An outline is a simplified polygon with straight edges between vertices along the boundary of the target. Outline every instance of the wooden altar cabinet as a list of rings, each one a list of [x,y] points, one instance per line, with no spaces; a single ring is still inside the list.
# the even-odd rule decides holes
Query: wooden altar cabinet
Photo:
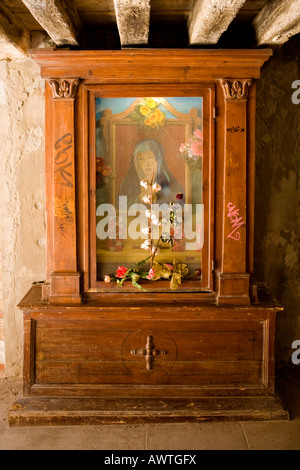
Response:
[[[23,397],[13,406],[9,417],[11,425],[76,424],[154,422],[191,422],[199,420],[286,419],[289,415],[275,396],[274,351],[276,316],[282,308],[255,284],[253,273],[255,144],[255,88],[262,64],[272,55],[270,50],[140,50],[114,51],[32,51],[31,56],[40,65],[42,77],[46,80],[46,188],[47,222],[47,280],[33,286],[19,305],[24,314],[24,378]],[[99,195],[97,172],[99,162],[114,172],[109,193],[112,199],[121,191],[118,178],[129,167],[129,157],[134,141],[144,132],[166,149],[164,158],[184,189],[186,202],[192,202],[197,196],[204,207],[203,220],[203,241],[193,254],[174,250],[171,255],[187,263],[192,259],[201,264],[201,271],[191,279],[183,279],[177,290],[171,290],[168,280],[142,281],[142,293],[127,281],[121,288],[104,280],[105,269],[117,266],[119,260],[135,260],[133,244],[119,251],[100,245],[96,238],[96,213]],[[202,135],[201,169],[196,179],[174,150],[180,139],[195,135]],[[145,117],[153,114],[156,105],[165,132],[158,134],[158,124],[146,127]],[[199,111],[176,111],[177,98],[184,104],[200,98]],[[125,111],[115,113],[111,108],[124,99],[129,100]],[[144,105],[142,127],[138,127],[136,112]],[[105,107],[97,115],[97,105]]]

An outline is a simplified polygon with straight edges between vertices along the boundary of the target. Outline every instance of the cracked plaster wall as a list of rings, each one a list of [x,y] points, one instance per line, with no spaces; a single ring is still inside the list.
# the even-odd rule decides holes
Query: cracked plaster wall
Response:
[[[6,376],[20,376],[22,372],[23,344],[23,336],[22,313],[16,306],[29,289],[32,282],[44,279],[46,266],[45,257],[45,210],[44,155],[44,82],[40,78],[40,71],[36,64],[29,59],[22,61],[0,60],[0,120],[1,124],[0,133],[0,186],[1,196],[0,200],[3,282],[3,314],[6,366],[5,372]]]

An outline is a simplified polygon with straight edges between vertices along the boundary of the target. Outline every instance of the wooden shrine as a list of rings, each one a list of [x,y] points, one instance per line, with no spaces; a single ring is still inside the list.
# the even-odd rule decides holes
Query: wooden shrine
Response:
[[[34,284],[19,306],[24,313],[24,379],[23,396],[15,404],[9,414],[10,425],[38,425],[164,422],[192,422],[208,420],[286,419],[289,415],[275,395],[274,340],[277,313],[283,309],[256,284],[253,276],[256,83],[262,66],[272,53],[269,49],[251,50],[128,50],[117,51],[32,51],[31,56],[39,65],[46,84],[46,195],[47,217],[47,280]],[[156,183],[155,201],[164,203],[172,216],[172,228],[167,239],[163,232],[160,239],[161,250],[153,251],[153,226],[133,236],[140,228],[133,215],[143,200],[151,218],[154,198],[146,188]],[[142,193],[138,180],[144,180],[146,192]],[[183,217],[174,216],[174,203]],[[149,257],[141,247],[152,248]]]

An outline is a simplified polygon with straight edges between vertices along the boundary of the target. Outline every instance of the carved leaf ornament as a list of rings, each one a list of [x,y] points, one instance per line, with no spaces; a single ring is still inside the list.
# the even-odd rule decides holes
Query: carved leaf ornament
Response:
[[[226,100],[234,100],[243,101],[247,99],[248,95],[249,88],[252,84],[252,80],[250,79],[246,79],[244,80],[223,80],[222,79],[221,84],[223,88]]]
[[[66,79],[60,80],[50,79],[49,83],[52,89],[54,99],[74,99],[79,83],[79,79]]]

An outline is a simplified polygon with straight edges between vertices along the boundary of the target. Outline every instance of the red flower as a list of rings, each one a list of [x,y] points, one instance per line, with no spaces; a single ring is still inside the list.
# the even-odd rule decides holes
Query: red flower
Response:
[[[176,195],[176,199],[182,200],[183,198],[183,194],[181,193],[179,193]]]
[[[123,267],[119,266],[116,272],[116,273],[117,278],[123,278],[125,277],[128,270],[126,267]]]
[[[98,174],[102,174],[104,176],[108,176],[112,173],[112,169],[110,166],[106,165],[103,157],[97,157],[96,160],[96,171]]]
[[[154,279],[153,278],[155,275],[155,270],[152,268],[151,268],[147,277],[148,280]]]

